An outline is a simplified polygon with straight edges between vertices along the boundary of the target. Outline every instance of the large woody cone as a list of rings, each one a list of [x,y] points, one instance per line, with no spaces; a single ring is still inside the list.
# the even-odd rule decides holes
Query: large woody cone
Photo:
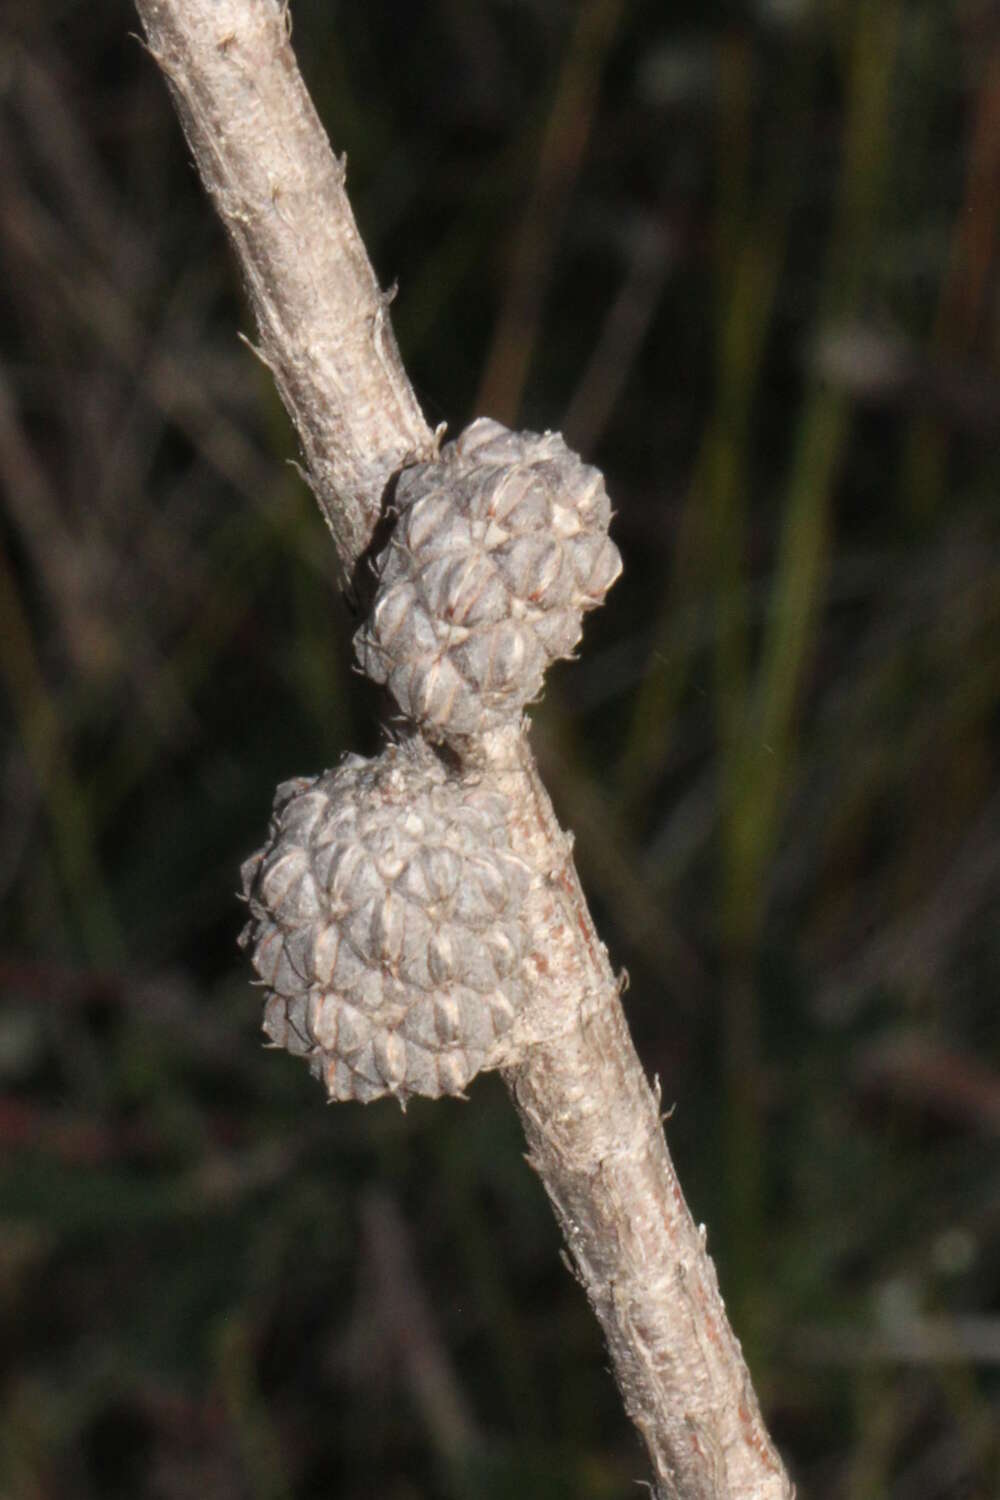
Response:
[[[263,1028],[274,1043],[306,1058],[332,1099],[371,1100],[390,1093],[403,1103],[412,1095],[460,1094],[477,1072],[504,1062],[506,1038],[522,1000],[520,906],[527,879],[525,868],[508,850],[504,798],[473,778],[451,779],[425,746],[390,746],[376,762],[349,755],[338,769],[278,787],[267,843],[242,866],[243,887],[252,913],[241,940],[252,948],[254,967],[268,990]]]
[[[548,663],[571,654],[580,637],[583,613],[599,604],[621,570],[620,556],[608,536],[610,503],[599,471],[582,463],[558,434],[513,433],[490,419],[478,419],[442,453],[441,460],[404,469],[395,491],[399,515],[390,543],[377,560],[380,582],[370,617],[354,638],[359,661],[368,676],[387,685],[403,713],[435,740],[460,741],[517,720],[526,704],[538,696]]]

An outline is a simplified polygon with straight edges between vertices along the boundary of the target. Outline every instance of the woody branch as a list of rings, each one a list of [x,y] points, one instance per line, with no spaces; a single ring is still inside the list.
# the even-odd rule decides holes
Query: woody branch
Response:
[[[534,876],[523,908],[530,1021],[501,1067],[527,1135],[530,1158],[553,1204],[580,1281],[601,1324],[626,1409],[647,1445],[659,1500],[788,1500],[794,1492],[764,1427],[739,1344],[728,1323],[703,1233],[691,1219],[667,1150],[657,1093],[650,1089],[633,1048],[608,956],[593,927],[570,854],[519,724],[493,730],[477,739],[474,757],[507,801],[509,847]],[[136,0],[150,51],[166,77],[199,171],[237,252],[256,322],[261,349],[298,431],[309,479],[348,578],[370,542],[388,482],[404,466],[436,459],[436,444],[406,379],[380,291],[356,228],[345,191],[343,163],[334,156],[299,75],[290,45],[287,9],[275,0]]]

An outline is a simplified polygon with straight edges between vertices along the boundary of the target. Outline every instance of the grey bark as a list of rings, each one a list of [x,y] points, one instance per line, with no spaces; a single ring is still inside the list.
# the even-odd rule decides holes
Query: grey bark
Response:
[[[608,956],[593,927],[572,861],[570,840],[559,828],[521,729],[506,728],[486,738],[479,750],[513,806],[510,843],[537,875],[526,916],[532,998],[524,1022],[521,1053],[503,1072],[526,1131],[530,1154],[561,1224],[578,1277],[601,1323],[624,1403],[647,1446],[660,1500],[787,1500],[795,1493],[764,1426],[738,1342],[729,1326],[702,1230],[691,1219],[667,1150],[657,1092],[650,1089],[632,1045]],[[299,433],[309,478],[348,576],[370,540],[387,480],[402,464],[435,456],[436,445],[405,376],[380,292],[355,226],[344,188],[344,177],[303,86],[290,48],[287,9],[275,0],[136,0],[150,50],[166,76],[200,173],[233,241],[258,324],[262,351]]]
[[[344,571],[348,574],[370,539],[387,479],[402,463],[433,456],[437,447],[403,370],[388,313],[389,295],[379,289],[344,190],[346,163],[335,156],[301,78],[290,44],[288,6],[261,0],[144,0],[137,5],[150,51],[165,76],[204,185],[233,243],[257,324],[260,356],[269,367],[301,441],[307,477],[331,532]]]

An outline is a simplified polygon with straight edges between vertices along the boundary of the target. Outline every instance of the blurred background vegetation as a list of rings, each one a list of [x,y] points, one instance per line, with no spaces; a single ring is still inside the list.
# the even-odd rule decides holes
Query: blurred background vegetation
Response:
[[[675,1106],[668,1132],[694,1215],[707,1223],[730,1310],[801,1494],[821,1500],[996,1500],[1000,1487],[1000,12],[995,0],[411,0],[294,0],[295,46],[334,144],[347,152],[356,213],[383,283],[400,282],[395,327],[429,420],[459,427],[477,412],[564,433],[606,472],[627,572],[534,713],[533,739],[614,960],[631,973],[627,1008],[644,1062]],[[645,1472],[501,1085],[486,1077],[464,1104],[327,1108],[301,1065],[262,1050],[235,892],[240,861],[261,840],[275,783],[377,745],[379,703],[351,671],[350,616],[334,590],[333,555],[268,376],[235,336],[250,329],[234,267],[126,0],[4,0],[0,34],[0,1487],[3,1500],[505,1497],[594,1500],[631,1495]]]

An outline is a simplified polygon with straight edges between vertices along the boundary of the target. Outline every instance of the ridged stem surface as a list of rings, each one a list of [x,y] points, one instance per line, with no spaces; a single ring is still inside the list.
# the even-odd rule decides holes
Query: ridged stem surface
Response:
[[[435,444],[403,369],[388,314],[389,297],[380,290],[356,226],[344,186],[346,163],[334,154],[298,70],[290,43],[290,11],[275,0],[136,0],[149,49],[164,74],[201,177],[236,251],[257,327],[260,356],[269,367],[302,444],[306,475],[332,534],[346,576],[370,540],[388,478],[403,463],[434,456]]]
[[[596,934],[572,859],[569,838],[560,830],[524,735],[507,731],[487,741],[488,760],[515,811],[510,832],[512,849],[539,874],[527,908],[529,986],[534,1000],[524,1023],[531,1039],[522,1062],[503,1071],[529,1142],[529,1159],[545,1185],[570,1251],[577,1276],[603,1328],[624,1405],[647,1445],[662,1500],[786,1500],[794,1491],[767,1433],[738,1341],[729,1324],[704,1236],[688,1210],[665,1140],[658,1091],[651,1090],[634,1049],[607,951]]]

